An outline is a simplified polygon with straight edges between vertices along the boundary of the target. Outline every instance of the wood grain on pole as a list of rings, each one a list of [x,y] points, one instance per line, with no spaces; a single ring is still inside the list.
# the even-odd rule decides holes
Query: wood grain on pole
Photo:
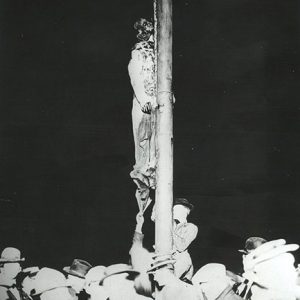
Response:
[[[173,105],[172,82],[172,0],[157,0],[156,4],[157,34],[157,99],[158,103],[156,135],[157,157],[157,167],[156,208],[155,235],[155,241],[156,253],[158,256],[171,254],[173,243],[172,233],[173,223],[172,206],[173,208]]]

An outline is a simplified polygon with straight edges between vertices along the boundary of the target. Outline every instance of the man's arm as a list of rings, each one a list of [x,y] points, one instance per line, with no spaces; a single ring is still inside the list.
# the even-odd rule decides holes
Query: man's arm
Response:
[[[198,232],[198,227],[195,225],[191,223],[188,223],[187,226],[179,228],[177,231],[175,228],[174,233],[174,244],[176,248],[179,252],[181,252],[187,249],[191,243],[196,237]]]
[[[144,221],[143,213],[139,212],[136,217],[137,222],[133,238],[133,241],[132,246],[129,252],[129,253],[131,257],[131,263],[134,268],[135,269],[141,272],[146,272],[150,266],[152,262],[152,255],[148,250],[143,247],[143,241],[144,235],[142,232],[142,228]]]
[[[136,217],[136,225],[134,234],[133,238],[133,242],[132,247],[134,246],[138,246],[143,247],[143,243],[144,235],[142,232],[142,228],[144,223],[144,218],[142,213],[140,212],[139,212]]]

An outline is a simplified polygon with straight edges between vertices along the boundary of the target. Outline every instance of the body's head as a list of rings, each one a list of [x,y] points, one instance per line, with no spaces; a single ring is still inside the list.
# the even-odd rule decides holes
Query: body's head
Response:
[[[152,22],[149,21],[143,18],[141,18],[135,22],[134,27],[138,32],[137,36],[138,40],[143,41],[147,41],[153,38],[154,27],[152,23]]]

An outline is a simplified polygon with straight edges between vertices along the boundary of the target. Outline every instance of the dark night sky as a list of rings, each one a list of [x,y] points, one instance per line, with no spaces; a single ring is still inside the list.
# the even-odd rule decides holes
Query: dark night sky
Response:
[[[28,263],[58,267],[68,265],[73,258],[80,257],[94,264],[108,264],[127,260],[137,209],[133,184],[128,176],[134,162],[133,138],[131,131],[131,110],[132,92],[127,72],[130,50],[135,41],[134,22],[140,16],[151,16],[152,1],[128,0],[91,1],[2,0],[0,12],[0,225],[0,248],[10,245],[20,247],[28,259]],[[247,236],[260,235],[269,239],[283,237],[292,242],[299,242],[300,212],[299,158],[300,148],[299,58],[300,12],[297,0],[192,0],[180,1],[174,0],[174,88],[176,100],[174,115],[175,159],[175,195],[188,197],[197,206],[190,219],[199,226],[199,235],[191,250],[196,267],[208,262],[224,262],[230,269],[239,270],[240,258],[236,251]],[[147,221],[146,230],[149,246],[153,234],[151,221]]]

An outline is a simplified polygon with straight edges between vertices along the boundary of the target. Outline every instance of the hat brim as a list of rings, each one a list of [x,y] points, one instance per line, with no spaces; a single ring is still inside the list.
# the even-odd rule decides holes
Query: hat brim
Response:
[[[158,263],[154,265],[147,270],[147,273],[150,274],[154,273],[158,270],[162,268],[163,266],[167,266],[175,263],[176,261],[175,259],[171,259],[173,260],[163,261]]]
[[[60,288],[69,288],[72,286],[68,285],[60,285],[62,286],[50,287],[46,289],[34,291],[30,296],[37,296],[43,294],[45,292],[53,290]]]
[[[99,285],[101,285],[105,279],[106,279],[114,275],[116,275],[124,273],[130,273],[128,274],[137,276],[141,273],[140,272],[135,270],[129,269],[125,270],[124,270],[117,272],[115,272],[111,274],[109,274],[105,276],[100,280],[99,281]]]
[[[77,273],[72,270],[71,270],[70,266],[65,267],[63,268],[63,272],[68,273],[66,274],[70,275],[83,279],[85,279],[85,276],[79,273]]]
[[[17,263],[24,262],[25,260],[25,258],[22,258],[13,260],[11,259],[12,260],[1,258],[0,259],[0,263]]]
[[[24,269],[23,268],[22,273],[29,275],[27,274],[32,275],[33,275],[37,274],[40,270],[39,267],[29,267]]]

